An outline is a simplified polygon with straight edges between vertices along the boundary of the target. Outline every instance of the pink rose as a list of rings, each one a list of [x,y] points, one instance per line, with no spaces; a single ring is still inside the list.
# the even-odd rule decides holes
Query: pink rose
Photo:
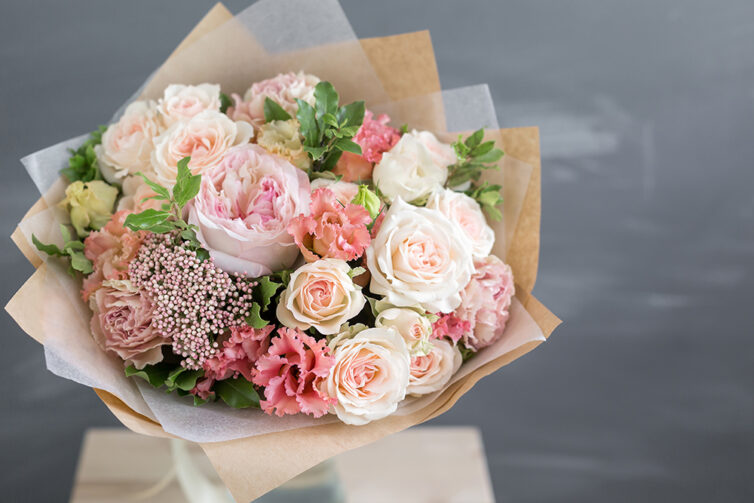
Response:
[[[432,393],[441,389],[449,382],[451,378],[460,367],[462,363],[462,355],[456,346],[445,340],[433,340],[431,348],[427,354],[412,357],[410,366],[409,383],[406,393],[417,396]]]
[[[296,216],[309,213],[310,195],[309,181],[305,173],[283,159],[273,155],[256,145],[243,145],[233,149],[226,154],[218,165],[206,172],[202,179],[200,192],[189,206],[189,222],[199,227],[197,235],[204,247],[208,249],[218,267],[229,272],[244,273],[251,277],[257,277],[290,267],[298,256],[298,250],[293,238],[287,231],[287,227]]]
[[[475,261],[475,269],[470,281],[462,293],[461,303],[454,313],[456,317],[469,323],[469,330],[464,333],[463,342],[469,348],[475,351],[488,346],[492,344],[502,336],[509,317],[509,310],[513,296],[515,292],[514,280],[511,268],[495,256],[491,256]]]
[[[301,72],[280,74],[272,78],[255,83],[247,90],[242,101],[238,95],[232,95],[236,105],[227,109],[226,113],[234,120],[241,120],[249,122],[257,128],[264,123],[264,102],[269,97],[295,118],[297,107],[296,99],[300,99],[312,105],[314,104],[314,88],[320,79],[315,76]]]
[[[90,306],[94,314],[90,323],[91,329],[95,340],[102,349],[116,354],[128,364],[133,364],[138,370],[149,364],[156,364],[162,360],[162,346],[170,343],[170,339],[162,337],[152,325],[154,308],[150,300],[127,280],[106,280],[90,299]]]
[[[308,262],[312,262],[321,258],[335,258],[347,261],[354,260],[362,256],[370,241],[370,235],[367,226],[372,220],[367,210],[362,206],[348,203],[344,205],[337,200],[335,194],[327,188],[321,188],[312,193],[311,214],[298,216],[288,225],[288,231],[294,238],[297,245]]]
[[[117,280],[128,279],[128,268],[130,263],[136,256],[147,234],[143,231],[134,232],[124,227],[123,223],[130,212],[125,210],[117,212],[101,230],[92,232],[84,241],[84,254],[93,263],[93,272],[83,280],[82,295],[84,301],[88,301],[91,294],[98,289],[104,280]]]
[[[343,176],[345,182],[366,181],[371,179],[374,163],[380,162],[383,153],[389,151],[399,140],[401,136],[398,130],[389,126],[390,117],[383,113],[374,120],[372,111],[366,110],[362,125],[353,139],[362,149],[362,155],[344,152],[333,170],[335,174]]]
[[[201,174],[218,164],[228,150],[237,145],[247,144],[253,136],[253,128],[245,122],[235,122],[219,111],[205,110],[185,121],[176,121],[162,134],[154,140],[155,146],[151,159],[156,176],[156,181],[167,187],[173,187],[177,173],[177,163],[185,157],[191,157],[189,167],[193,174]]]
[[[122,188],[123,194],[117,206],[118,211],[127,210],[128,212],[139,213],[147,209],[151,209],[160,210],[164,201],[153,199],[147,199],[157,194],[144,182],[140,176],[130,176],[123,181]]]
[[[185,121],[205,110],[219,111],[221,106],[220,97],[220,85],[206,83],[197,85],[171,84],[164,91],[163,97],[158,101],[158,109],[168,127],[178,121]]]
[[[260,402],[261,407],[266,413],[280,416],[302,412],[319,418],[326,413],[334,400],[320,392],[320,382],[327,377],[334,362],[324,339],[319,341],[297,329],[281,328],[277,330],[278,336],[272,339],[269,351],[256,362],[253,378],[253,383],[264,388],[265,399]]]

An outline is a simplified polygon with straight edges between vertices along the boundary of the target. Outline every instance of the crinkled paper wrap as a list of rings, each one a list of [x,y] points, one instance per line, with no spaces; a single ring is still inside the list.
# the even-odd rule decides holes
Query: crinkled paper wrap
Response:
[[[139,380],[124,378],[122,362],[100,351],[89,332],[90,313],[78,294],[80,286],[57,260],[47,260],[30,245],[32,232],[45,242],[60,242],[58,226],[65,217],[53,204],[61,199],[64,186],[57,172],[67,161],[67,149],[83,142],[83,135],[31,155],[22,160],[43,196],[27,213],[11,238],[37,269],[5,307],[27,334],[44,344],[47,368],[55,374],[91,387],[125,426],[139,433],[156,436],[174,436],[200,443],[236,500],[246,503],[325,459],[425,421],[445,412],[480,379],[533,349],[547,337],[561,321],[530,294],[536,278],[539,246],[540,182],[539,136],[536,128],[498,129],[493,104],[486,85],[442,92],[428,31],[357,41],[336,0],[313,3],[306,0],[262,0],[234,17],[220,3],[214,7],[134,96],[156,99],[168,83],[220,82],[225,92],[243,92],[250,83],[283,71],[306,70],[334,83],[345,102],[364,98],[370,110],[389,113],[394,123],[432,130],[448,142],[455,136],[446,131],[468,131],[486,125],[489,139],[495,139],[506,152],[499,171],[487,171],[487,180],[504,185],[504,222],[491,222],[497,237],[494,253],[507,261],[514,270],[517,291],[504,337],[466,363],[445,389],[428,396],[407,399],[393,416],[362,426],[347,426],[332,416],[316,419],[301,415],[279,418],[254,410],[234,410],[218,403],[196,408],[182,398],[153,389]],[[287,30],[274,29],[286,20]]]

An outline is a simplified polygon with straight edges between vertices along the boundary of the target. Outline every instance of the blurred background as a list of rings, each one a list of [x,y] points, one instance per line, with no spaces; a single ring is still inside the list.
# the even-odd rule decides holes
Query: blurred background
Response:
[[[502,127],[538,125],[541,129],[543,214],[539,279],[533,293],[566,322],[540,348],[482,381],[434,425],[477,425],[482,431],[496,498],[513,502],[754,501],[754,198],[754,3],[749,0],[515,0],[379,0],[342,0],[357,35],[365,38],[430,28],[444,89],[488,82]],[[108,119],[214,3],[208,0],[55,1],[15,2],[0,2],[0,148],[3,182],[0,188],[0,300],[4,305],[33,270],[7,237],[38,194],[17,159],[31,152],[88,131]],[[92,391],[46,372],[42,350],[3,312],[0,358],[4,394],[0,407],[0,485],[6,501],[63,502],[69,495],[82,436],[87,427],[119,425]],[[228,0],[225,5],[237,13],[248,1]]]

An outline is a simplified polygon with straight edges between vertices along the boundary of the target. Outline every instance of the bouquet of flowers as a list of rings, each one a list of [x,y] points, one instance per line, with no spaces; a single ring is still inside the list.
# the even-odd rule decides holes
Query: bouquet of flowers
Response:
[[[262,1],[234,17],[218,5],[107,127],[37,153],[23,160],[44,196],[24,219],[13,238],[40,269],[9,304],[8,310],[30,334],[44,341],[48,369],[94,388],[124,424],[141,433],[177,436],[201,443],[232,492],[241,499],[253,498],[324,458],[438,415],[483,376],[542,342],[559,321],[530,295],[536,271],[538,239],[538,155],[517,160],[510,151],[536,151],[536,131],[498,131],[486,87],[440,93],[435,70],[422,63],[433,56],[423,33],[358,42],[335,1],[314,7],[300,0]],[[272,477],[232,470],[233,462],[248,462],[245,447],[266,448],[274,441],[279,468]],[[273,34],[259,19],[294,10],[312,29],[306,40],[281,28]],[[310,450],[293,458],[284,447],[311,443]],[[43,308],[23,301],[44,295]],[[352,438],[330,446],[334,434]],[[405,48],[413,48],[414,60],[405,61]],[[460,127],[449,126],[455,113]]]

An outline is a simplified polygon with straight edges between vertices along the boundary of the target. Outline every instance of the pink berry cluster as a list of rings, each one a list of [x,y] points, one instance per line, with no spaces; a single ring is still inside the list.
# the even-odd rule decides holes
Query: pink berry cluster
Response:
[[[253,303],[252,290],[256,284],[241,277],[229,274],[216,267],[211,259],[203,261],[193,251],[174,244],[174,236],[167,234],[152,234],[145,240],[137,256],[129,265],[129,278],[133,284],[149,294],[155,306],[153,325],[160,334],[171,339],[174,353],[184,358],[181,363],[184,368],[195,370],[201,369],[205,361],[218,353],[217,337],[231,327],[243,325]]]

